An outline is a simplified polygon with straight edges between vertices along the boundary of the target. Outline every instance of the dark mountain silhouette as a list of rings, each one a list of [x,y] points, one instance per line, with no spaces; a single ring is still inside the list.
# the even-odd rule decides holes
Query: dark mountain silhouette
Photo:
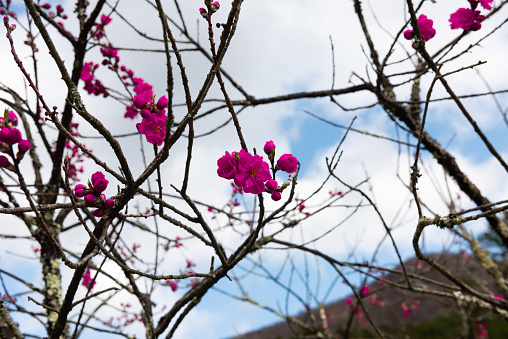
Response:
[[[463,331],[468,327],[462,323],[459,314],[459,307],[454,299],[428,294],[424,294],[393,287],[386,283],[375,281],[368,285],[369,291],[362,299],[367,310],[374,323],[384,331],[391,334],[390,338],[455,338],[463,334],[468,337]],[[464,283],[476,288],[483,286],[482,291],[489,291],[494,295],[501,295],[492,278],[472,257],[464,253],[455,254],[445,253],[429,255],[449,270]],[[351,321],[351,337],[372,338],[376,337],[370,325],[366,322],[363,313],[359,316],[355,307],[354,295],[323,306],[328,316],[329,328],[335,333],[343,333],[347,325]],[[301,328],[286,321],[282,321],[273,325],[235,337],[233,339],[270,339],[303,338]],[[408,272],[426,278],[425,282],[419,279],[411,279],[413,286],[435,290],[444,291],[444,287],[430,283],[431,280],[444,283],[451,284],[443,275],[428,265],[413,258],[408,260],[404,264]],[[483,339],[508,338],[508,324],[499,318],[492,320],[485,314],[483,322],[495,323],[496,329],[490,331],[491,324],[489,323],[489,336]],[[401,274],[393,273],[383,273],[386,281],[393,282],[405,285],[405,280]],[[306,324],[311,323],[309,312],[303,312],[295,317]],[[319,320],[319,310],[312,310],[314,317]],[[477,324],[469,324],[475,329]],[[411,331],[418,334],[408,335]],[[396,267],[395,271],[400,271],[400,267]],[[375,276],[382,276],[379,272]],[[479,319],[483,319],[480,312]],[[307,338],[316,338],[314,335]],[[476,311],[471,308],[470,312]]]

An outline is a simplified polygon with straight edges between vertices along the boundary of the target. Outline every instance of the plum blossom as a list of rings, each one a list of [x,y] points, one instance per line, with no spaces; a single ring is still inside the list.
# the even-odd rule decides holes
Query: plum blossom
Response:
[[[166,123],[167,117],[165,114],[165,110],[160,110],[159,112],[150,114],[143,114],[143,119],[141,123],[136,124],[136,127],[140,133],[144,134],[146,138],[147,142],[161,146],[164,140],[166,133]]]
[[[245,155],[238,160],[238,171],[235,177],[235,183],[238,186],[243,188],[244,192],[248,193],[257,194],[264,192],[265,187],[264,182],[272,178],[271,177],[269,166],[258,154],[253,156],[247,153],[249,156]]]
[[[91,276],[90,268],[89,270],[88,268],[83,277],[82,285],[88,288],[89,289],[93,289],[96,283]]]
[[[476,31],[481,28],[481,23],[485,18],[485,16],[481,15],[479,10],[474,10],[466,8],[459,8],[456,12],[452,13],[449,20],[451,29],[457,29],[461,28],[465,30],[469,30]]]
[[[217,160],[218,169],[217,170],[217,174],[221,177],[227,179],[234,179],[236,175],[236,171],[237,163],[233,155],[226,151],[224,156],[223,156]]]
[[[436,30],[432,27],[433,25],[433,20],[427,18],[426,15],[422,14],[418,17],[417,21],[420,32],[422,37],[424,41],[427,41],[434,37],[436,33]],[[406,30],[403,34],[405,39],[410,40],[414,38],[413,30]]]

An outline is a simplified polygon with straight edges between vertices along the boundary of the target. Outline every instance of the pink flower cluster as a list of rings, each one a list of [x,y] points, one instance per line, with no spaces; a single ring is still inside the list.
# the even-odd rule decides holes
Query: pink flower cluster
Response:
[[[401,309],[406,317],[407,317],[411,316],[412,312],[418,309],[420,304],[420,301],[416,299],[414,299],[409,302],[403,302],[401,305]]]
[[[242,189],[244,193],[260,194],[266,191],[270,193],[273,200],[277,201],[281,199],[281,193],[285,187],[279,188],[276,180],[273,179],[270,170],[270,166],[258,155],[253,155],[243,149],[239,152],[234,152],[230,153],[226,151],[224,156],[218,159],[217,164],[218,165],[217,174],[221,177],[227,179],[233,179],[236,186]],[[273,173],[279,170],[289,173],[295,172],[298,167],[298,160],[290,154],[284,154],[278,160],[276,165],[274,165],[275,149],[275,145],[272,141],[268,141],[264,147],[264,151],[270,160]]]
[[[0,117],[0,152],[9,154],[13,161],[20,162],[24,155],[31,147],[30,141],[22,139],[22,133],[16,128],[18,124],[18,119],[15,113],[6,109],[4,112],[4,117]],[[0,167],[13,170],[14,168],[7,157],[0,155]],[[17,143],[18,151],[15,156],[11,147]]]
[[[118,50],[114,48],[111,44],[107,44],[109,45],[104,45],[100,48],[101,54],[102,54],[104,58],[102,62],[102,65],[109,65],[108,68],[112,70],[117,70],[118,68],[118,63],[120,59],[118,55]]]
[[[432,27],[433,25],[433,20],[428,19],[425,14],[421,14],[418,18],[417,21],[420,32],[422,37],[424,41],[427,41],[434,37],[436,33],[436,30]],[[413,30],[406,30],[403,34],[405,39],[410,40],[414,38]]]
[[[109,24],[112,20],[108,15],[102,14],[100,20],[100,22],[94,24],[95,28],[96,29],[91,31],[91,35],[95,40],[99,40],[105,36],[104,27]]]
[[[95,286],[96,282],[91,276],[91,272],[90,269],[87,269],[87,270],[83,276],[83,278],[82,285],[86,287],[91,290]]]
[[[156,104],[154,104],[154,95],[151,89],[149,89],[134,96],[133,105],[136,109],[139,109],[142,117],[142,122],[136,124],[136,127],[140,133],[145,135],[147,142],[161,146],[164,140],[166,133],[166,124],[167,118],[165,109],[168,104],[168,99],[164,96],[159,98]]]
[[[486,10],[491,10],[492,8],[491,4],[494,0],[467,0],[470,4],[470,8],[460,8],[455,12],[451,14],[449,20],[451,29],[459,29],[476,31],[481,28],[481,23],[485,18],[477,8],[479,4]]]
[[[95,70],[100,66],[92,62],[88,62],[84,64],[81,72],[80,79],[84,81],[85,83],[84,89],[89,93],[87,94],[93,94],[97,96],[101,95],[101,93],[104,97],[108,97],[108,93],[106,89],[99,80],[94,78],[94,74]]]
[[[84,185],[80,184],[76,185],[74,189],[74,195],[77,197],[84,197],[84,199],[87,204],[94,205],[99,204],[99,208],[92,212],[93,215],[97,217],[103,217],[105,210],[112,209],[116,202],[112,199],[106,199],[106,196],[101,192],[105,191],[109,183],[109,181],[105,179],[105,176],[100,170],[92,175],[91,180],[92,181],[88,183],[88,187]]]

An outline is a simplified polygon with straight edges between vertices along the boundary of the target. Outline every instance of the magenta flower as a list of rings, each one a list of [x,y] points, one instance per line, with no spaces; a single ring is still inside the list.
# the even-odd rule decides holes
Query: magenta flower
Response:
[[[83,275],[83,280],[82,285],[87,287],[89,289],[93,289],[94,285],[95,286],[96,283],[97,282],[92,279],[90,270],[88,268],[87,270],[84,276]]]
[[[95,70],[93,63],[94,62],[88,62],[84,64],[81,72],[80,79],[84,81],[84,82],[88,82],[93,80],[94,76],[92,72]]]
[[[101,24],[105,26],[105,25],[109,24],[112,20],[110,17],[104,14],[102,14],[100,20],[101,20]]]
[[[134,88],[134,92],[137,94],[141,94],[143,92],[147,91],[151,91],[153,87],[149,83],[143,82],[145,81],[141,78],[134,78],[132,79],[135,86]]]
[[[242,187],[245,193],[259,194],[263,192],[265,188],[264,182],[271,179],[271,176],[268,164],[258,155],[253,156],[248,153],[250,157],[245,155],[240,157],[238,163],[238,171],[235,180],[235,184]],[[241,184],[243,185],[238,185],[237,180]]]
[[[465,30],[470,30],[476,31],[481,28],[481,22],[486,18],[482,15],[480,15],[480,11],[464,8],[459,8],[456,12],[452,13],[449,20],[451,29],[457,29],[461,28]]]
[[[486,10],[490,10],[492,9],[491,2],[492,4],[493,0],[479,0],[479,2],[483,8],[488,9]]]
[[[226,151],[224,156],[223,156],[217,160],[217,167],[218,165],[217,174],[221,177],[227,179],[234,179],[237,171],[237,162],[234,158],[233,155]]]
[[[370,287],[368,286],[364,286],[361,291],[361,292],[363,295],[367,295],[369,293],[370,289]]]
[[[105,175],[100,171],[98,171],[91,175],[91,181],[92,185],[95,185],[96,181],[100,179],[105,179]]]
[[[288,173],[292,173],[296,171],[298,166],[298,161],[295,157],[290,154],[283,154],[279,159],[277,162],[277,167],[281,170]]]
[[[265,153],[265,154],[269,155],[273,152],[274,152],[276,147],[272,140],[266,142],[263,149]]]
[[[152,99],[153,93],[151,90],[148,90],[134,96],[133,103],[135,107],[139,109],[143,109],[144,108],[146,104],[150,104],[152,103]]]
[[[420,30],[421,35],[424,41],[427,41],[434,37],[436,33],[436,30],[432,27],[433,25],[433,20],[428,19],[425,14],[421,14],[417,20],[418,26]],[[405,35],[404,36],[407,40],[411,40],[414,36],[413,35],[413,30],[406,30],[403,34]]]
[[[147,142],[161,146],[164,140],[166,133],[166,123],[167,117],[165,114],[165,110],[160,110],[159,112],[144,116],[141,123],[135,124],[139,132],[145,135]]]
[[[124,117],[132,119],[136,118],[136,117],[138,114],[138,112],[135,106],[133,105],[131,105],[126,107],[126,111],[124,115]]]

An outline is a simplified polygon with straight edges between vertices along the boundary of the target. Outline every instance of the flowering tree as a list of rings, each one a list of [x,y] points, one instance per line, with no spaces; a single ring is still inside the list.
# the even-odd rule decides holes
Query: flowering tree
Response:
[[[130,337],[136,331],[147,338],[172,337],[203,297],[224,280],[239,288],[241,295],[227,294],[286,318],[302,336],[337,337],[322,301],[305,302],[299,293],[311,293],[308,269],[304,275],[293,260],[301,252],[333,267],[332,287],[340,278],[354,295],[346,301],[352,316],[363,320],[377,337],[385,336],[364,305],[387,306],[371,292],[368,282],[375,279],[401,290],[451,299],[462,309],[478,306],[507,319],[508,290],[502,264],[481,247],[467,224],[479,219],[489,226],[504,248],[508,248],[508,226],[499,214],[508,208],[505,198],[487,198],[426,124],[430,110],[442,101],[452,102],[488,150],[487,156],[508,172],[508,165],[463,103],[465,97],[486,98],[507,91],[503,89],[458,96],[447,79],[484,63],[464,64],[457,61],[504,26],[507,19],[485,29],[487,23],[505,10],[506,1],[464,0],[464,7],[448,14],[447,30],[461,30],[450,40],[441,39],[428,8],[442,4],[404,2],[407,17],[382,49],[373,37],[360,0],[352,1],[366,46],[364,50],[369,68],[363,76],[355,72],[345,88],[302,92],[259,99],[244,89],[223,66],[241,26],[242,0],[219,4],[208,0],[188,18],[179,1],[163,6],[159,0],[144,2],[136,11],[153,10],[151,20],[158,20],[158,30],[146,34],[135,13],[125,13],[118,3],[77,1],[73,13],[64,5],[25,0],[23,4],[0,1],[12,69],[22,77],[25,88],[2,78],[0,86],[4,114],[0,121],[0,202],[2,243],[27,240],[34,251],[29,258],[16,258],[17,262],[38,258],[36,278],[20,264],[10,267],[0,261],[0,276],[4,292],[0,305],[0,333],[7,338],[29,336],[72,339],[96,331],[112,336]],[[326,177],[313,187],[298,187],[299,173],[307,164],[298,160],[298,150],[285,149],[273,135],[259,143],[237,116],[245,111],[294,100],[327,98],[340,111],[379,109],[396,125],[395,138],[356,129],[352,121],[330,158],[322,165]],[[390,141],[407,152],[411,166],[397,173],[408,196],[402,199],[411,227],[410,237],[398,237],[375,197],[369,177],[353,184],[339,173],[347,135],[358,133]],[[496,286],[469,286],[422,249],[422,235],[434,224],[436,234],[451,233],[494,279]],[[370,238],[368,262],[342,258],[330,248],[321,247],[320,240],[337,237],[336,231],[353,216],[364,216],[363,209],[373,214],[382,240]],[[301,303],[312,319],[310,325],[250,297],[244,283],[258,272]],[[305,287],[302,292],[266,267],[258,255],[273,251],[287,253],[289,276],[300,275]],[[420,197],[428,186],[420,178],[427,162],[444,170],[444,179],[434,185],[448,190],[438,208],[431,198]],[[427,264],[446,278],[446,283],[437,283],[405,269],[400,248],[411,243],[420,265]],[[165,66],[158,65],[158,75],[164,74],[165,83],[157,87],[151,78],[138,75],[154,53],[164,56]],[[222,179],[222,185],[232,190],[223,206],[200,180],[209,173]],[[366,95],[374,104],[345,109],[337,100],[356,94]],[[375,263],[386,238],[399,270]],[[203,44],[188,26],[196,19],[206,26],[207,41]],[[467,331],[479,336],[488,332],[481,319],[471,317]],[[227,143],[219,153],[201,140],[219,135]],[[401,302],[403,314],[409,317],[421,304],[417,298]],[[317,234],[297,240],[292,236],[314,223]],[[114,34],[118,22],[137,39]],[[142,61],[123,57],[130,51],[145,51]],[[459,192],[470,200],[467,209],[457,206],[461,199],[450,192]],[[403,277],[400,282],[384,281],[386,270]],[[205,56],[207,65],[184,56],[191,52]],[[50,60],[39,61],[42,49],[49,51]],[[145,48],[140,41],[153,41],[157,49]],[[441,90],[445,98],[433,99],[433,91]],[[348,210],[335,219],[333,210]],[[199,81],[188,72],[198,68]],[[201,159],[212,154],[213,161],[206,164]],[[24,319],[38,324],[35,331]],[[216,123],[226,112],[226,123]],[[316,318],[311,307],[317,307],[320,315]],[[124,48],[115,38],[130,45]],[[18,228],[11,235],[10,224]],[[398,133],[407,133],[405,142]],[[20,30],[26,38],[23,47]],[[436,214],[444,209],[446,217]],[[502,118],[508,127],[505,111]]]

